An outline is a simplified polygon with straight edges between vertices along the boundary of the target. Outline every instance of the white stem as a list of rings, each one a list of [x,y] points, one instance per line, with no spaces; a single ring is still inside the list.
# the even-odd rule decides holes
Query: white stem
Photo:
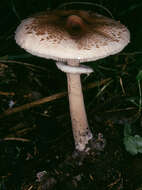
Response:
[[[82,91],[81,81],[80,78],[80,74],[75,74],[67,73],[68,89],[69,101],[70,107],[70,111],[72,123],[73,137],[74,135],[75,145],[76,149],[80,151],[84,151],[89,140],[93,137],[91,132],[89,128],[86,113],[84,103]],[[79,66],[79,64],[75,62],[68,62],[68,65]]]

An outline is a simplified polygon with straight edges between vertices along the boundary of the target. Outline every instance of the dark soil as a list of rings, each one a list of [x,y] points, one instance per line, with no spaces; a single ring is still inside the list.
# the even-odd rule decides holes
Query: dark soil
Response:
[[[25,190],[32,189],[64,189],[68,190],[75,189],[85,190],[92,189],[102,190],[113,189],[126,189],[133,190],[141,187],[142,173],[142,155],[133,156],[127,153],[123,144],[123,131],[126,123],[133,124],[137,111],[133,109],[129,111],[124,109],[123,107],[126,102],[126,97],[120,96],[112,97],[104,101],[103,97],[107,96],[107,92],[99,99],[89,100],[97,92],[95,88],[84,91],[84,95],[87,109],[88,119],[95,138],[96,140],[99,133],[103,134],[106,143],[104,149],[100,150],[94,149],[87,154],[79,153],[75,152],[74,147],[74,142],[71,129],[71,125],[68,107],[68,99],[66,96],[61,98],[38,106],[34,108],[24,110],[14,114],[2,116],[0,123],[0,132],[1,136],[0,147],[0,161],[1,165],[0,174],[0,190],[9,190],[21,189]],[[1,113],[8,108],[12,101],[15,107],[40,99],[46,93],[50,95],[50,93],[54,94],[62,88],[66,91],[66,80],[65,75],[61,73],[54,67],[54,73],[50,62],[46,67],[44,71],[33,70],[24,66],[4,66],[1,75],[1,79],[3,79],[3,90],[8,93],[1,95]],[[138,126],[134,131],[141,133]],[[140,118],[136,121],[139,125]],[[19,79],[21,73],[23,79]],[[11,91],[15,95],[10,95]],[[120,106],[123,108],[119,112]],[[57,82],[54,80],[56,75]],[[17,69],[19,74],[17,76]]]

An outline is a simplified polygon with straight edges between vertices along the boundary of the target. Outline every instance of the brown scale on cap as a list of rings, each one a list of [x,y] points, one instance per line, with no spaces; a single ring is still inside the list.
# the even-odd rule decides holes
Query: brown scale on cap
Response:
[[[57,11],[52,11],[42,12],[36,15],[34,15],[35,20],[34,18],[32,25],[26,29],[29,34],[33,29],[36,33],[36,35],[42,35],[46,33],[50,27],[55,30],[54,37],[57,33],[58,35],[56,36],[62,36],[62,39],[65,34],[70,35],[71,38],[75,40],[80,41],[81,39],[86,37],[86,35],[90,35],[95,32],[98,35],[104,36],[112,41],[116,41],[116,38],[111,35],[107,33],[103,30],[108,24],[108,18],[99,16],[95,13],[89,11],[73,10],[55,10]],[[112,27],[113,26],[118,24],[111,19],[110,18],[109,27],[111,22]],[[51,34],[51,38],[53,38],[53,31]]]

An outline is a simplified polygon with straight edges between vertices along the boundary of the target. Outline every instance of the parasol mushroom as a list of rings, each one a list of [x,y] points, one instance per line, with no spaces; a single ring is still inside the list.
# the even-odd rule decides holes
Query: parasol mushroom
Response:
[[[17,27],[15,38],[17,43],[28,52],[34,55],[45,58],[50,59],[56,60],[58,62],[56,64],[58,68],[67,74],[68,91],[71,117],[73,134],[75,142],[75,146],[76,150],[81,151],[86,151],[88,142],[93,138],[93,136],[89,128],[84,103],[81,84],[80,75],[84,73],[88,74],[94,71],[90,68],[79,63],[97,60],[119,52],[128,44],[130,39],[130,35],[128,29],[118,21],[114,20],[90,11],[74,10],[57,10],[55,11],[49,11],[40,13],[32,17],[23,20],[21,24]]]

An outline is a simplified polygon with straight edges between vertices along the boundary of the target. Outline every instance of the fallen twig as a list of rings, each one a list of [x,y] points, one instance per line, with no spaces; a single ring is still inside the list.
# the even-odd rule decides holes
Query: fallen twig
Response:
[[[0,95],[7,96],[14,96],[16,94],[13,92],[6,92],[0,91]]]
[[[14,63],[22,65],[31,67],[43,70],[45,70],[45,68],[32,64],[31,64],[24,62],[12,60],[6,60],[0,59],[0,63]]]
[[[28,139],[17,137],[6,137],[1,140],[8,141],[17,141],[26,142],[30,142],[30,140]]]
[[[10,109],[9,109],[5,111],[0,115],[0,119],[1,119],[6,116],[8,116],[15,113],[29,109],[42,104],[45,103],[55,100],[62,98],[67,95],[67,92],[62,92],[46,97],[42,98],[36,101],[34,101],[30,103],[25,104],[21,106]],[[96,82],[88,84],[86,88],[82,88],[85,89],[83,90],[93,88],[97,86],[100,86],[104,84],[110,80],[112,78],[109,78],[105,79],[99,82],[100,83]]]
[[[6,110],[5,112],[4,110],[4,113],[0,115],[0,119],[4,117],[5,116],[7,116],[18,112],[23,111],[25,110],[39,105],[45,103],[58,99],[65,96],[67,93],[65,92],[60,92],[62,93],[58,93],[48,97],[42,98],[36,101],[34,101],[30,103],[25,104],[21,106]]]

